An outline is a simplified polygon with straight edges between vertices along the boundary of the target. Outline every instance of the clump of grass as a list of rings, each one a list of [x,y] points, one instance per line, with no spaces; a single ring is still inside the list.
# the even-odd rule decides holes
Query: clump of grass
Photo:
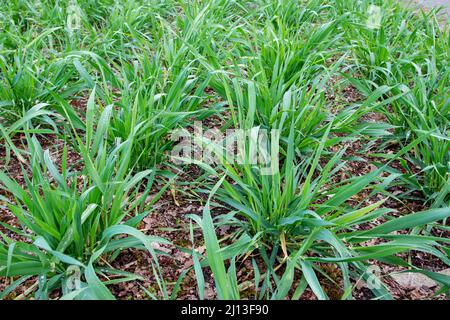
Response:
[[[130,151],[134,142],[134,137],[121,141],[111,148],[107,143],[107,131],[112,110],[111,106],[106,108],[99,120],[93,117],[87,119],[88,129],[85,143],[75,134],[79,149],[83,159],[84,173],[72,172],[68,165],[68,150],[66,146],[62,151],[60,169],[55,165],[49,150],[43,151],[36,137],[29,137],[28,142],[31,156],[29,169],[32,173],[29,178],[24,168],[25,183],[24,187],[0,171],[0,188],[11,194],[13,200],[9,201],[8,208],[21,224],[22,228],[16,228],[3,223],[2,225],[24,240],[17,242],[1,232],[0,258],[1,264],[0,275],[4,277],[21,276],[21,282],[32,276],[38,276],[36,297],[45,300],[54,289],[62,288],[63,298],[102,299],[113,299],[114,297],[107,288],[107,284],[138,279],[137,276],[117,271],[100,263],[100,258],[106,256],[113,257],[126,248],[144,247],[151,253],[153,269],[157,278],[161,277],[156,253],[153,247],[153,243],[168,243],[163,238],[143,235],[137,228],[139,223],[149,212],[145,199],[150,191],[153,171],[148,170],[131,175]],[[76,271],[83,275],[78,278],[79,285],[75,287],[71,285],[72,275]],[[164,284],[160,284],[161,294],[167,294]],[[99,121],[95,132],[93,126],[94,120]],[[116,279],[103,281],[111,277]],[[158,194],[152,203],[158,199]]]
[[[68,84],[72,77],[74,69],[65,59],[54,59],[52,62],[44,61],[45,57],[38,53],[29,53],[24,50],[24,52],[20,52],[12,58],[7,58],[0,55],[0,67],[1,73],[0,80],[2,84],[0,91],[0,102],[2,107],[0,111],[0,115],[3,124],[15,122],[34,106],[40,103],[53,103],[52,92],[60,92]],[[77,87],[73,82],[71,90],[77,90]],[[67,96],[67,91],[63,96]]]
[[[450,104],[446,95],[450,87],[447,85],[450,73],[447,71],[439,80],[427,79],[416,77],[412,89],[405,89],[406,93],[403,97],[392,105],[395,114],[398,118],[392,121],[405,130],[400,133],[401,141],[409,141],[420,140],[421,142],[406,159],[413,168],[419,168],[418,177],[405,162],[403,166],[410,174],[411,187],[422,191],[433,205],[437,207],[446,206],[450,200],[450,129],[449,125]]]
[[[359,80],[353,79],[352,83],[363,93],[367,95],[383,86],[389,86],[390,90],[379,99],[390,102],[377,110],[384,114],[390,124],[395,126],[395,143],[399,143],[403,146],[413,141],[420,141],[411,153],[399,160],[407,174],[401,177],[411,191],[421,190],[425,201],[436,207],[447,207],[449,199],[449,133],[449,97],[448,40],[448,28],[440,28],[435,10],[417,15],[396,5],[392,11],[383,12],[383,25],[378,29],[370,29],[361,25],[349,28],[347,37],[370,43],[367,47],[357,43],[352,49],[356,56],[355,65],[367,75],[369,79]],[[388,140],[392,142],[392,136]]]
[[[136,143],[131,152],[131,158],[138,168],[154,168],[162,162],[167,161],[167,154],[171,149],[173,143],[169,139],[169,134],[174,130],[185,126],[196,118],[203,118],[213,112],[202,107],[208,96],[205,93],[205,89],[208,84],[209,78],[201,79],[194,68],[188,65],[179,70],[176,66],[171,66],[165,70],[157,55],[151,59],[145,55],[133,69],[123,69],[126,83],[134,84],[117,104],[117,111],[113,115],[111,121],[111,139],[124,138],[133,133],[136,138]],[[143,76],[137,76],[141,68],[146,71]]]
[[[346,166],[342,159],[345,149],[337,153],[325,164],[318,164],[322,157],[332,123],[331,122],[315,153],[309,157],[304,157],[297,163],[294,145],[294,127],[292,123],[285,157],[281,160],[280,169],[269,175],[264,174],[261,167],[256,164],[229,163],[223,157],[216,168],[198,163],[211,176],[222,179],[212,188],[204,191],[213,199],[230,208],[237,221],[232,222],[241,228],[234,236],[237,242],[224,248],[220,248],[214,232],[208,205],[205,209],[203,219],[193,218],[203,229],[207,250],[207,262],[215,275],[219,298],[238,299],[239,293],[234,266],[235,261],[241,256],[245,257],[256,252],[267,258],[267,253],[259,248],[271,248],[274,260],[265,259],[267,264],[266,279],[273,279],[277,285],[274,289],[267,285],[260,296],[282,299],[287,296],[292,286],[295,270],[300,270],[303,275],[300,288],[294,295],[299,298],[308,285],[319,299],[329,299],[316,274],[326,274],[319,263],[336,263],[344,280],[342,288],[343,298],[350,298],[354,289],[352,283],[370,277],[368,260],[390,261],[395,264],[410,267],[417,272],[424,271],[395,256],[411,249],[406,244],[409,240],[418,242],[419,250],[434,254],[446,264],[450,263],[445,252],[445,240],[437,238],[430,242],[426,236],[406,235],[398,239],[387,233],[407,228],[422,227],[427,224],[445,219],[450,213],[448,209],[434,210],[413,214],[390,221],[378,227],[362,231],[361,226],[374,219],[387,218],[392,209],[380,208],[385,200],[365,206],[361,203],[354,205],[347,204],[354,196],[377,182],[387,164],[369,174],[340,181],[335,177]],[[386,299],[392,296],[379,279],[379,285],[372,290],[376,297]],[[368,248],[360,245],[367,240],[391,240],[387,243]],[[418,146],[417,141],[403,148],[392,158],[398,158]],[[280,280],[275,271],[276,261],[281,264],[286,264]],[[225,273],[224,261],[231,259],[229,270]],[[429,274],[433,278],[439,278],[439,274]],[[251,148],[244,148],[244,154]]]
[[[351,299],[355,288],[354,283],[361,281],[374,281],[378,284],[370,287],[375,297],[379,299],[392,299],[391,294],[381,280],[370,271],[369,261],[376,260],[410,268],[411,272],[423,273],[440,283],[443,291],[447,290],[450,282],[440,274],[421,269],[398,257],[399,253],[410,252],[412,242],[415,249],[435,255],[446,264],[450,262],[445,250],[446,239],[415,235],[395,235],[391,232],[420,226],[447,218],[450,214],[448,209],[435,209],[414,214],[391,220],[378,226],[365,230],[358,227],[377,217],[385,216],[392,210],[380,207],[383,201],[362,208],[345,210],[341,202],[343,198],[354,191],[357,185],[370,178],[363,176],[360,180],[341,189],[341,193],[322,204],[318,204],[315,209],[304,210],[283,218],[277,228],[271,227],[268,215],[261,216],[263,212],[256,213],[250,208],[228,202],[230,206],[237,208],[235,214],[244,218],[239,224],[245,229],[255,231],[246,226],[255,224],[255,220],[263,222],[256,233],[242,233],[233,244],[222,248],[216,234],[208,200],[204,210],[203,217],[191,216],[202,229],[206,248],[206,257],[199,257],[198,253],[193,250],[194,262],[197,276],[200,298],[204,289],[202,267],[209,266],[214,275],[216,289],[219,299],[239,299],[243,288],[254,287],[255,298],[282,299],[288,297],[299,299],[308,286],[320,300],[329,299],[327,291],[318,276],[327,277],[326,265],[335,264],[344,282],[336,285],[342,293],[341,299]],[[252,260],[254,281],[239,283],[236,271],[236,263],[258,253],[264,262],[260,266]],[[221,184],[225,182],[224,176],[211,191],[210,200],[218,191],[217,198],[225,202],[229,200],[220,193]],[[385,240],[380,244],[367,247],[363,243],[374,239]],[[240,194],[242,200],[258,200],[256,195],[252,196]],[[293,202],[300,202],[305,199],[305,195],[298,195]],[[296,271],[301,271],[301,278],[297,280]],[[268,233],[272,239],[268,241],[263,240]],[[280,199],[285,195],[277,192]],[[289,214],[289,209],[283,212]],[[262,274],[261,267],[265,270]],[[272,237],[276,233],[278,237]]]
[[[449,218],[450,183],[448,25],[439,26],[437,11],[415,13],[394,1],[307,0],[201,1],[142,1],[79,0],[75,2],[18,0],[7,2],[0,0],[0,142],[6,149],[5,170],[13,156],[23,164],[26,185],[21,185],[6,173],[0,172],[1,197],[20,224],[19,228],[0,222],[14,237],[0,233],[0,276],[14,279],[1,298],[31,278],[37,281],[27,292],[42,300],[61,288],[63,299],[114,299],[107,285],[142,279],[137,275],[110,268],[110,264],[124,248],[148,249],[155,283],[143,291],[151,298],[175,299],[189,268],[183,271],[170,292],[159,265],[154,243],[169,243],[153,234],[145,235],[136,229],[168,186],[164,186],[151,198],[153,182],[165,179],[168,155],[173,148],[170,132],[223,111],[225,123],[221,129],[278,130],[279,135],[268,140],[269,147],[279,143],[276,163],[269,174],[259,164],[234,162],[222,158],[214,164],[197,163],[206,173],[199,178],[202,192],[210,194],[202,216],[189,215],[202,231],[207,255],[192,249],[180,248],[192,254],[199,298],[205,298],[204,268],[211,268],[219,299],[241,299],[250,291],[255,299],[300,299],[308,286],[319,299],[332,298],[325,287],[327,282],[334,283],[341,299],[352,299],[355,282],[374,280],[368,268],[373,262],[388,263],[429,276],[440,284],[442,293],[450,287],[449,277],[419,268],[398,256],[414,249],[432,255],[449,266],[448,239],[436,237],[431,228],[448,229],[441,221]],[[360,155],[347,156],[342,144],[362,138],[372,139],[366,150],[376,147],[375,157],[384,158],[383,163],[373,162],[372,171],[364,175],[349,173],[342,179],[349,160],[361,160]],[[404,200],[417,199],[418,190],[427,210],[394,217],[384,200],[367,204],[357,195],[378,193]],[[63,148],[60,164],[54,160],[50,150],[42,150],[37,135],[58,134],[82,158],[80,172],[69,167],[68,147]],[[328,86],[343,77],[365,96],[357,102],[332,104]],[[381,300],[393,298],[387,287],[377,277],[373,295]],[[250,258],[253,279],[240,283],[240,263]],[[371,112],[383,113],[388,124],[360,120]],[[230,224],[234,227],[224,240],[216,235],[217,227]],[[201,138],[197,140],[223,155],[223,148]],[[381,13],[379,26],[371,24],[371,14]],[[68,26],[68,17],[75,12],[78,25]],[[390,187],[403,186],[406,191],[395,196]],[[245,161],[252,147],[242,140]],[[338,275],[337,280],[328,274],[330,264]],[[215,216],[216,205],[229,212]],[[376,227],[367,226],[375,220],[383,221]],[[391,154],[386,145],[399,147]]]

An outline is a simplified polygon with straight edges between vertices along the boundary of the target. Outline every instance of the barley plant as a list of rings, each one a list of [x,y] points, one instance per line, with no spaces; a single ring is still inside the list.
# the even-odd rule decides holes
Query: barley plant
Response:
[[[392,273],[418,273],[433,280],[437,288],[424,298],[442,298],[450,293],[450,277],[444,271],[450,267],[450,27],[440,9],[422,10],[394,0],[231,0],[128,1],[96,0],[56,1],[0,0],[0,299],[74,300],[83,299],[295,299],[394,299],[399,297]]]

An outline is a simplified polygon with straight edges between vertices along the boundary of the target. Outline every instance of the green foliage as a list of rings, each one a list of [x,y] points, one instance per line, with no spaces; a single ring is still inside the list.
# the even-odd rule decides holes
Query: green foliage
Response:
[[[392,299],[388,288],[368,271],[374,262],[385,263],[424,274],[438,282],[443,293],[450,289],[450,277],[417,267],[407,256],[419,250],[449,265],[449,239],[436,236],[435,230],[448,231],[450,192],[450,117],[449,24],[440,20],[439,10],[415,11],[396,1],[300,0],[115,1],[111,0],[44,1],[0,0],[0,152],[6,156],[0,164],[0,201],[15,218],[20,227],[0,221],[0,276],[12,280],[0,296],[4,299],[26,282],[35,281],[29,291],[38,299],[47,299],[56,293],[61,299],[115,299],[108,286],[125,281],[141,281],[139,276],[109,267],[122,251],[128,248],[148,251],[155,288],[141,288],[151,299],[174,299],[183,289],[183,279],[191,269],[183,270],[175,284],[166,279],[158,261],[157,244],[170,244],[150,229],[146,235],[137,229],[170,185],[174,199],[177,191],[169,170],[183,170],[169,162],[174,145],[169,136],[176,129],[189,127],[194,121],[214,118],[212,124],[223,132],[228,129],[279,132],[267,140],[269,149],[280,144],[274,155],[277,160],[264,166],[249,161],[252,146],[243,139],[243,164],[224,157],[212,164],[194,161],[202,171],[200,177],[182,182],[189,187],[181,194],[208,194],[202,217],[190,214],[192,248],[179,248],[192,256],[199,299],[205,298],[206,269],[213,273],[217,299],[300,299],[308,286],[318,299],[352,299],[357,281],[379,283],[371,289],[376,299]],[[387,199],[420,201],[427,209],[400,215],[387,206]],[[222,156],[224,146],[201,136],[195,141]],[[240,283],[240,267],[251,258],[252,279]],[[370,163],[370,171],[362,174],[348,170],[351,161]],[[42,148],[40,138],[64,140],[64,148]],[[23,168],[23,181],[6,171],[16,159]],[[343,146],[356,142],[362,143],[360,155]],[[219,227],[232,226],[231,233],[221,239]],[[356,89],[361,96],[343,96],[345,89]],[[194,237],[195,225],[202,230],[203,242]],[[369,121],[372,114],[382,115],[385,120]],[[330,281],[339,293],[329,293]],[[380,194],[382,198],[371,202],[366,199]],[[205,253],[196,251],[196,245],[205,246]]]

